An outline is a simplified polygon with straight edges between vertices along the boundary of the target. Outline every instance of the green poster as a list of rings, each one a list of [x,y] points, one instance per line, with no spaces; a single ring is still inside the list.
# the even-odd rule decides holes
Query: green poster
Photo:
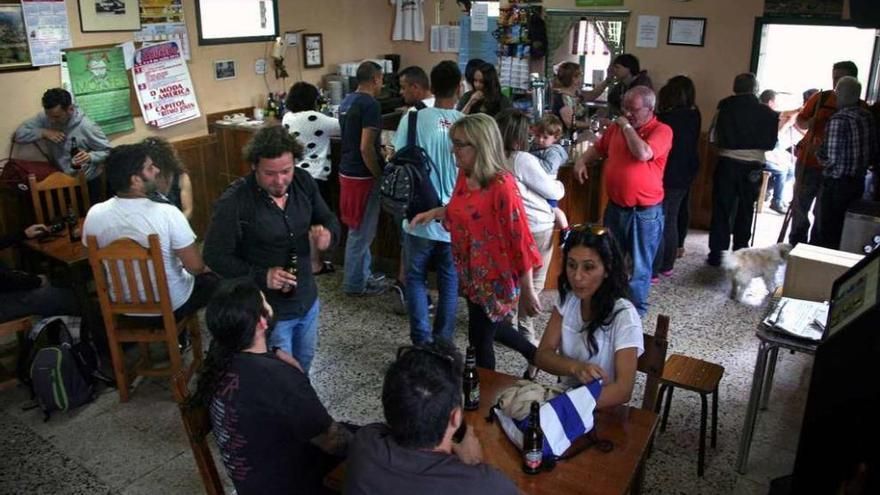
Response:
[[[121,47],[65,51],[70,75],[71,86],[77,105],[86,115],[102,128],[106,135],[133,130],[134,126],[130,103],[130,86],[124,62],[123,51]]]
[[[622,6],[625,2],[622,0],[576,0],[576,6],[579,7],[607,6]]]

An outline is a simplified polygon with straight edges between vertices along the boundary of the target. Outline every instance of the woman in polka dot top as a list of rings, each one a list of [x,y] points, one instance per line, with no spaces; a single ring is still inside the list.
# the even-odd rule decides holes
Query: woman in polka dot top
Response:
[[[291,87],[286,100],[286,106],[289,111],[283,116],[282,123],[286,129],[302,143],[305,148],[304,160],[296,165],[307,171],[316,179],[323,194],[326,189],[326,183],[331,171],[330,148],[330,136],[340,136],[340,128],[338,120],[316,111],[319,93],[316,87],[306,82],[298,82]]]

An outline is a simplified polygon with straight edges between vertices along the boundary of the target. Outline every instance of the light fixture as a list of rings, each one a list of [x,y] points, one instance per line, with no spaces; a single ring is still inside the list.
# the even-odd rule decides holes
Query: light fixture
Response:
[[[578,24],[578,33],[577,38],[576,49],[577,55],[584,55],[585,51],[585,45],[586,35],[588,23],[586,17],[581,17]]]

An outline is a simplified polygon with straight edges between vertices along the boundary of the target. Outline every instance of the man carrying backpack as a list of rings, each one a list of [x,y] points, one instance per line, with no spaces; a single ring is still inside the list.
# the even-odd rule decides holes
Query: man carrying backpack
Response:
[[[457,276],[451,253],[450,235],[439,222],[410,227],[407,219],[403,220],[405,258],[407,263],[406,276],[406,301],[410,322],[411,338],[414,344],[422,344],[441,338],[451,341],[454,330],[457,298]],[[424,149],[435,165],[428,175],[441,204],[448,203],[455,184],[457,172],[451,147],[449,128],[464,115],[455,109],[461,76],[458,66],[453,61],[443,61],[433,68],[430,75],[431,87],[436,99],[434,108],[425,108],[418,111],[416,145]],[[439,292],[433,329],[429,328],[427,289],[427,272],[430,264],[436,266]],[[401,151],[407,144],[409,118],[402,118],[395,136],[394,148]]]

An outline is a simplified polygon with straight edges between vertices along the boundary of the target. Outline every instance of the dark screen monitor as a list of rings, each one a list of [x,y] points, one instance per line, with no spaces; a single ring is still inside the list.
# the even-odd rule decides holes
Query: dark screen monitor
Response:
[[[880,375],[880,250],[875,250],[834,282],[825,333],[817,348],[791,483],[791,494],[880,494]]]

